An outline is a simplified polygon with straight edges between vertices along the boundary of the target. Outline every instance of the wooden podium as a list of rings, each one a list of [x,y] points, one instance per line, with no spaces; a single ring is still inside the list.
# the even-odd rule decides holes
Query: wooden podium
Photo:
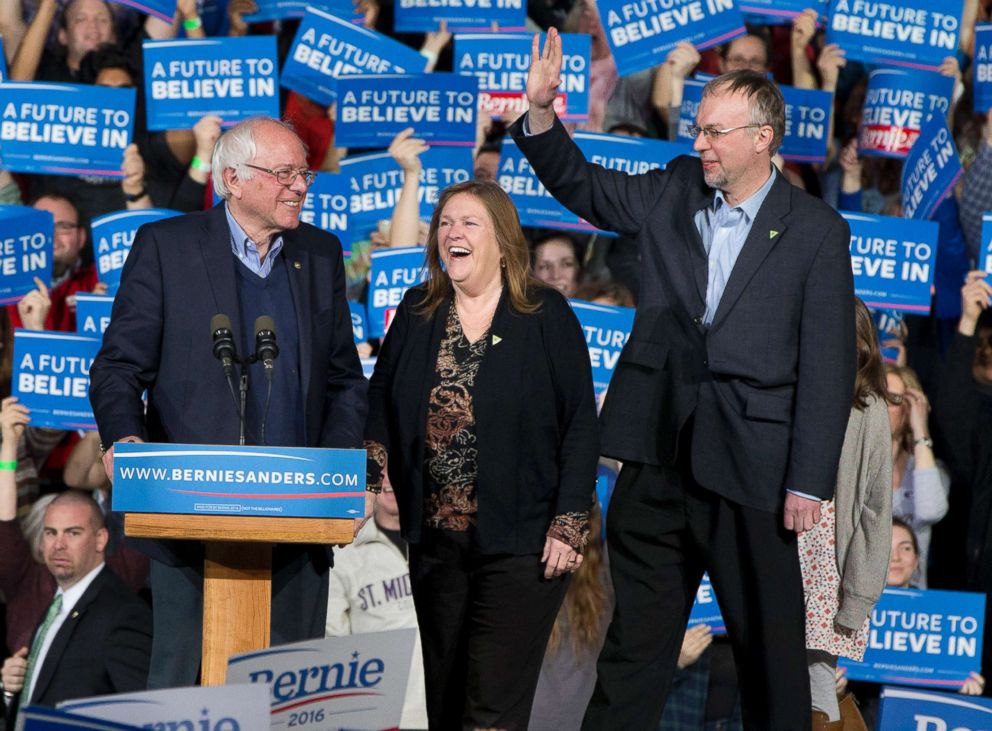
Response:
[[[205,545],[202,660],[201,681],[203,686],[221,685],[225,681],[227,661],[231,655],[269,647],[270,637],[272,543],[347,544],[353,540],[354,519],[295,518],[147,513],[125,513],[125,534],[130,537],[203,541]]]

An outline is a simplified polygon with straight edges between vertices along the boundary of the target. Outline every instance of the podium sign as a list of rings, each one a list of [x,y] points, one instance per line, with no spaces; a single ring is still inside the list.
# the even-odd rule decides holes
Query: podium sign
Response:
[[[355,518],[364,515],[366,455],[364,450],[242,446],[117,443],[114,451],[113,508],[120,512],[318,518]]]

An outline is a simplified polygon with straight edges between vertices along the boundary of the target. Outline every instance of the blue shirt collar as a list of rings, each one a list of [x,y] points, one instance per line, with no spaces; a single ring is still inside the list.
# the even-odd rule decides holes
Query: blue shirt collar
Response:
[[[249,270],[262,277],[266,277],[272,268],[272,263],[283,247],[283,239],[281,235],[275,237],[272,241],[264,261],[261,262],[256,243],[247,234],[234,218],[228,205],[225,201],[224,208],[231,236],[232,252]]]
[[[753,194],[744,201],[733,208],[739,208],[743,212],[745,217],[748,222],[752,221],[763,203],[776,179],[778,172],[773,164],[771,167],[771,173],[767,181]],[[722,190],[716,189],[713,202],[710,209],[715,212],[720,209],[723,205],[728,205],[724,194]]]

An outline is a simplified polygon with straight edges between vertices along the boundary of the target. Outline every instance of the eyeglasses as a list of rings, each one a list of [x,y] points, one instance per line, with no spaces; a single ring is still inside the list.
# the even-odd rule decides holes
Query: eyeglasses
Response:
[[[742,57],[743,56],[729,56],[726,60],[726,64],[728,69],[734,70],[747,68],[751,70],[762,71],[766,68],[766,61],[762,59]]]
[[[758,128],[765,126],[760,124],[750,124],[726,129],[718,129],[714,127],[700,127],[694,124],[688,128],[688,134],[695,139],[701,133],[709,140],[719,139],[733,132],[741,129]]]
[[[309,187],[315,179],[317,174],[312,171],[304,169],[282,168],[275,170],[247,163],[244,166],[268,173],[274,176],[278,183],[284,186],[290,186],[295,183],[298,177],[302,177],[306,186]]]
[[[66,221],[59,221],[54,224],[55,231],[65,232],[69,232],[74,231],[80,227],[78,223],[73,223]]]

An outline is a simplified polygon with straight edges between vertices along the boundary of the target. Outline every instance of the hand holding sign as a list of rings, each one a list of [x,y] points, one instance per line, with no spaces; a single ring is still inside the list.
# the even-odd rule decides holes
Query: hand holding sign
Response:
[[[791,41],[792,48],[794,52],[800,49],[804,49],[808,46],[816,32],[816,27],[819,16],[818,11],[813,8],[807,8],[794,19],[792,28]]]
[[[677,663],[678,669],[684,669],[697,662],[705,650],[711,645],[713,638],[710,626],[704,624],[700,624],[686,630]]]
[[[429,148],[423,140],[412,137],[415,129],[411,127],[405,129],[396,135],[387,151],[403,170],[405,175],[419,175],[422,168],[422,163],[419,156]]]
[[[124,177],[120,186],[128,200],[127,204],[128,208],[150,207],[150,199],[145,188],[145,164],[136,144],[132,143],[125,150],[121,171]],[[136,196],[141,196],[135,200],[131,200]],[[139,201],[144,202],[139,205]]]
[[[531,63],[527,81],[527,97],[530,107],[528,118],[531,134],[538,134],[547,130],[552,126],[554,118],[553,104],[557,96],[557,89],[562,82],[561,71],[563,57],[561,39],[556,29],[553,27],[549,29],[543,52],[540,48],[540,34],[535,34],[532,45]]]
[[[34,330],[43,330],[51,305],[48,286],[38,277],[32,279],[38,287],[23,297],[17,304],[18,313],[25,329]]]
[[[817,66],[821,76],[821,89],[825,91],[836,91],[840,71],[847,63],[845,51],[836,44],[828,44],[823,48],[817,61]]]
[[[986,279],[987,273],[983,271],[972,271],[967,274],[965,283],[961,290],[962,298],[962,314],[958,330],[963,334],[969,336],[974,334],[979,316],[989,305],[992,300],[992,286]]]
[[[16,459],[16,448],[24,428],[30,421],[30,410],[18,402],[17,397],[9,396],[0,401],[0,436],[4,445],[10,445]],[[10,519],[14,518],[13,514]]]

